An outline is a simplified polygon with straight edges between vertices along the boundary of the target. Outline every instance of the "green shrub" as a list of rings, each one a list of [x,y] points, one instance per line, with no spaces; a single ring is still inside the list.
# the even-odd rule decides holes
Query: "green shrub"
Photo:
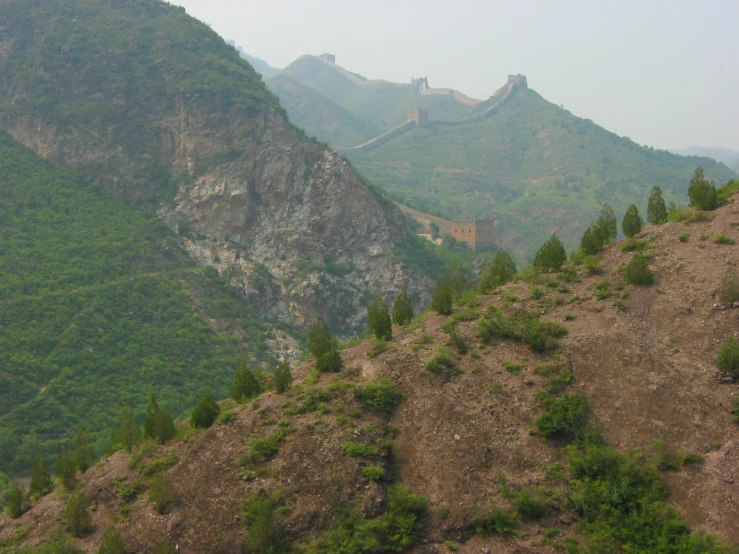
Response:
[[[725,272],[717,292],[719,299],[724,303],[733,303],[739,301],[739,278],[735,269],[729,267]]]
[[[514,497],[516,508],[518,513],[522,519],[529,520],[539,519],[547,515],[549,510],[547,504],[537,495],[527,489],[525,489],[516,493]]]
[[[232,385],[231,394],[231,398],[237,402],[244,403],[257,396],[261,393],[261,384],[254,374],[246,367],[246,362],[242,360],[237,367]]]
[[[317,358],[315,366],[320,372],[329,373],[335,373],[340,372],[343,367],[343,361],[337,348],[322,355]]]
[[[266,438],[262,437],[254,437],[249,442],[248,460],[252,463],[261,463],[272,459],[279,451],[279,441],[274,435]]]
[[[722,233],[712,236],[713,242],[717,244],[724,244],[731,245],[736,244],[736,241],[732,238]]]
[[[354,389],[354,396],[361,402],[364,407],[377,410],[381,412],[390,413],[403,398],[404,396],[403,392],[399,390],[396,384],[388,378],[381,378],[381,379],[363,386],[359,386]]]
[[[349,456],[354,457],[372,458],[377,457],[379,453],[375,448],[350,441],[344,444],[344,450]]]
[[[52,479],[46,468],[45,462],[43,456],[39,455],[36,460],[32,468],[32,475],[29,487],[29,494],[31,498],[37,499],[43,497],[51,491],[53,487]]]
[[[677,222],[692,223],[708,221],[711,219],[710,215],[704,211],[694,209],[690,207],[672,210],[668,213],[668,220]]]
[[[631,238],[633,237],[641,231],[643,227],[643,221],[635,204],[631,204],[627,209],[622,224],[622,229],[625,236]]]
[[[144,436],[153,439],[162,445],[176,436],[176,427],[173,419],[168,409],[159,407],[156,397],[152,395],[150,400],[144,425]]]
[[[374,358],[388,350],[389,346],[387,342],[380,340],[375,340],[371,348],[368,350],[367,355],[370,358]]]
[[[124,540],[113,525],[107,527],[101,539],[100,545],[97,554],[124,554],[126,553]]]
[[[478,519],[475,523],[476,530],[481,535],[485,536],[494,533],[504,535],[512,535],[518,528],[518,522],[514,516],[500,509],[493,505],[489,513],[484,518]]]
[[[529,345],[534,351],[542,352],[558,347],[556,339],[567,334],[567,329],[558,323],[540,320],[537,314],[529,312],[520,311],[510,317],[506,317],[502,312],[493,309],[488,311],[485,318],[478,325],[478,335],[482,340],[487,341],[494,337],[509,338],[521,341]]]
[[[728,182],[717,190],[717,197],[719,204],[725,204],[728,199],[736,193],[739,189],[739,180],[736,179]]]
[[[198,404],[193,411],[191,415],[191,423],[193,427],[200,428],[207,428],[213,425],[213,424],[220,413],[220,407],[216,401],[209,386],[202,396]]]
[[[125,477],[120,476],[115,479],[115,487],[116,493],[122,501],[127,502],[135,498],[138,492],[138,488],[136,484],[132,485],[127,484]]]
[[[654,186],[652,189],[648,202],[647,215],[648,222],[653,225],[661,225],[667,221],[667,212],[665,202],[660,187]]]
[[[641,251],[647,248],[648,244],[647,241],[634,239],[628,239],[624,241],[621,247],[621,251],[627,252],[628,251]]]
[[[151,481],[149,493],[149,499],[154,505],[155,511],[160,514],[164,514],[175,500],[174,487],[170,475],[165,470],[156,474]]]
[[[721,348],[716,364],[717,368],[721,370],[734,373],[739,372],[739,341],[732,336]]]
[[[649,268],[646,257],[642,254],[637,252],[632,258],[626,268],[625,279],[628,284],[643,286],[647,286],[653,284],[654,280],[653,274]]]
[[[282,527],[275,516],[275,499],[263,494],[250,497],[246,502],[244,508],[244,519],[247,525],[247,537],[245,543],[245,550],[247,554],[279,554],[289,551]]]
[[[558,271],[566,260],[567,258],[564,246],[556,234],[553,234],[548,241],[541,246],[534,257],[533,266],[542,271]]]
[[[521,365],[516,363],[507,362],[503,362],[502,364],[505,369],[511,374],[515,374],[519,373],[521,369]]]
[[[24,512],[24,490],[17,484],[13,484],[7,501],[6,512],[9,517],[15,519],[19,518]]]
[[[273,374],[273,382],[275,390],[278,394],[283,394],[287,391],[292,380],[292,376],[289,363],[287,360],[283,360],[275,370]]]
[[[236,414],[232,411],[229,410],[222,412],[219,417],[219,420],[221,424],[227,424],[233,422],[236,418]]]
[[[493,260],[487,260],[483,262],[478,277],[478,286],[480,293],[486,294],[498,287],[511,281],[516,272],[516,266],[512,258],[509,253],[502,249],[497,251]]]
[[[561,398],[554,399],[543,414],[539,417],[536,423],[540,433],[546,438],[561,437],[567,439],[574,439],[584,430],[587,418],[587,398],[582,393],[573,395],[566,395]]]
[[[590,275],[594,275],[602,273],[601,262],[601,258],[596,256],[590,256],[584,259],[584,266]]]
[[[710,211],[715,209],[718,205],[718,198],[715,186],[706,179],[702,168],[698,167],[690,181],[688,192],[691,206],[702,210],[706,210]]]
[[[689,233],[685,232],[678,235],[678,240],[681,242],[687,242],[689,238]]]
[[[457,326],[453,325],[449,332],[449,345],[455,347],[460,354],[466,354],[468,351],[468,347],[463,338],[459,335]]]
[[[426,369],[433,373],[440,374],[445,372],[445,370],[456,370],[456,358],[452,351],[445,347],[442,346],[437,349],[436,355],[426,364]]]
[[[435,288],[432,295],[431,309],[442,315],[449,315],[452,313],[453,295],[453,290],[451,285],[446,277],[440,277],[437,281]]]
[[[382,479],[385,475],[385,470],[380,466],[369,465],[363,468],[363,473],[364,477],[371,481],[378,481]]]

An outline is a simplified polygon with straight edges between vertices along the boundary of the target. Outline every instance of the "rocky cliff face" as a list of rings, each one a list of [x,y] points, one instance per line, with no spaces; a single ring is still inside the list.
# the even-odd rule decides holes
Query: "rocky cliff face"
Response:
[[[155,207],[161,218],[184,238],[185,247],[195,259],[229,273],[248,301],[260,306],[265,314],[303,325],[320,317],[345,330],[360,325],[368,295],[380,293],[390,300],[404,285],[420,304],[427,303],[430,282],[393,263],[392,249],[406,240],[403,216],[375,196],[339,155],[311,141],[289,123],[279,105],[234,49],[182,10],[153,0],[95,5],[81,0],[66,3],[59,15],[53,0],[43,0],[32,5],[12,0],[0,8],[0,121],[14,138],[62,167],[73,169],[121,197]]]

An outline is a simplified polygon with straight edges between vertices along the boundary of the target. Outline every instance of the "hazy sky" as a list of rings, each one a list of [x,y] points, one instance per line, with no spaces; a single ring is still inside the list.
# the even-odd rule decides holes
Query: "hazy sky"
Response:
[[[639,143],[661,148],[679,148],[694,145],[739,149],[739,0],[607,1],[566,1],[374,0],[369,1],[307,0],[172,0],[227,39],[233,40],[247,52],[281,68],[303,54],[335,53],[337,64],[367,77],[406,82],[413,76],[428,76],[431,87],[452,87],[476,98],[486,98],[504,83],[508,73],[526,73],[530,86],[548,100]]]

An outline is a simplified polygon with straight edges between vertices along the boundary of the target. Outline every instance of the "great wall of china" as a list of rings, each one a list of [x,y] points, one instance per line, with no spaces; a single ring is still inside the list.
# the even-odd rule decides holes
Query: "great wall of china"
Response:
[[[495,100],[488,108],[476,115],[458,120],[429,120],[428,112],[420,108],[414,108],[408,112],[408,121],[357,146],[337,149],[340,153],[345,154],[366,153],[417,127],[432,126],[462,126],[479,122],[497,113],[503,104],[509,100],[516,90],[528,88],[526,75],[508,75],[508,80],[505,85],[490,97]],[[401,87],[417,87],[421,95],[451,95],[458,101],[469,106],[474,106],[483,102],[469,97],[452,89],[444,88],[430,88],[426,77],[411,79],[410,85],[406,83],[398,83],[377,79],[370,80],[362,79],[335,63],[335,56],[331,54],[322,54],[319,59],[338,71],[355,84],[362,86],[381,84],[391,85]]]

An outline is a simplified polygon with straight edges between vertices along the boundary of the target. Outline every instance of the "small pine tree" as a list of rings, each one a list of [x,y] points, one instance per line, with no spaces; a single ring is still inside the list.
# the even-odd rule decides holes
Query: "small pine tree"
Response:
[[[617,237],[617,221],[613,210],[608,203],[605,203],[602,208],[595,227],[601,247],[610,243]]]
[[[273,383],[275,387],[275,391],[279,394],[284,394],[287,390],[292,380],[292,376],[289,363],[285,360],[279,364],[279,365],[273,374]]]
[[[646,257],[642,254],[637,252],[632,258],[626,268],[625,277],[627,283],[634,285],[645,286],[653,284],[654,280],[653,274],[649,268]]]
[[[647,216],[648,222],[653,225],[661,225],[667,221],[667,211],[665,202],[660,187],[654,186],[652,189],[648,203]]]
[[[721,370],[734,373],[739,372],[739,341],[732,336],[722,347],[716,362],[717,368]]]
[[[448,281],[445,277],[441,277],[437,281],[435,288],[432,295],[431,308],[438,313],[442,315],[450,315],[452,311],[453,295],[452,288]]]
[[[198,404],[193,411],[191,415],[191,423],[193,427],[202,428],[209,428],[215,421],[220,413],[220,408],[209,386],[202,396]]]
[[[643,221],[635,204],[631,204],[628,208],[624,216],[622,223],[622,228],[623,232],[626,237],[632,238],[642,230],[643,226]]]
[[[144,435],[147,438],[155,438],[155,422],[160,409],[155,395],[151,395],[143,427]]]
[[[149,493],[149,500],[154,503],[154,508],[157,513],[164,514],[175,499],[174,487],[170,476],[166,471],[162,471],[155,476],[152,480]]]
[[[601,251],[602,246],[597,226],[594,222],[585,231],[581,239],[580,247],[585,254],[590,255],[596,255]]]
[[[15,519],[19,518],[23,514],[24,494],[22,487],[17,484],[13,484],[10,495],[7,502],[6,511],[9,517]]]
[[[558,271],[567,258],[564,246],[556,234],[553,234],[548,241],[541,246],[534,259],[533,264],[536,268],[542,271]]]
[[[78,467],[78,463],[75,455],[73,451],[66,450],[59,452],[56,463],[56,475],[60,481],[67,490],[72,490],[76,487],[77,483],[76,475]]]
[[[51,477],[46,467],[45,462],[42,456],[38,456],[32,468],[32,475],[29,490],[29,494],[33,499],[37,499],[43,497],[51,491],[53,485]]]
[[[392,324],[388,309],[381,296],[377,295],[367,309],[368,313],[368,327],[375,337],[384,341],[389,341],[392,337]]]
[[[75,537],[80,537],[89,529],[91,522],[91,517],[89,511],[89,502],[87,498],[81,491],[72,495],[66,507],[64,515],[64,521],[70,533]]]
[[[309,329],[307,339],[307,346],[312,355],[317,358],[330,351],[335,347],[335,340],[331,335],[322,320]]]
[[[514,260],[507,251],[501,249],[497,251],[493,260],[484,262],[478,275],[478,287],[481,293],[486,294],[494,289],[511,281],[517,270]]]
[[[231,392],[231,398],[241,403],[245,402],[261,393],[261,384],[250,370],[246,366],[246,361],[241,361],[238,366],[235,374]]]
[[[118,428],[115,429],[111,437],[109,448],[110,452],[124,447],[128,452],[132,451],[133,447],[140,443],[142,439],[141,429],[136,423],[133,411],[128,403],[125,404],[122,410],[121,422]]]
[[[83,424],[79,429],[75,439],[74,452],[78,465],[78,470],[83,473],[87,471],[90,468],[94,461],[94,453],[89,432]]]
[[[705,178],[704,170],[700,167],[698,167],[690,181],[688,192],[691,205],[701,210],[714,210],[718,204],[717,192],[715,186]]]
[[[394,323],[401,326],[410,323],[414,316],[412,304],[411,300],[407,293],[406,288],[403,288],[395,301],[393,308],[393,313],[392,318]]]
[[[343,361],[337,347],[317,358],[315,366],[320,372],[328,372],[333,373],[340,372],[343,367]]]
[[[114,526],[107,527],[102,537],[97,554],[125,554],[125,544],[123,539]]]

